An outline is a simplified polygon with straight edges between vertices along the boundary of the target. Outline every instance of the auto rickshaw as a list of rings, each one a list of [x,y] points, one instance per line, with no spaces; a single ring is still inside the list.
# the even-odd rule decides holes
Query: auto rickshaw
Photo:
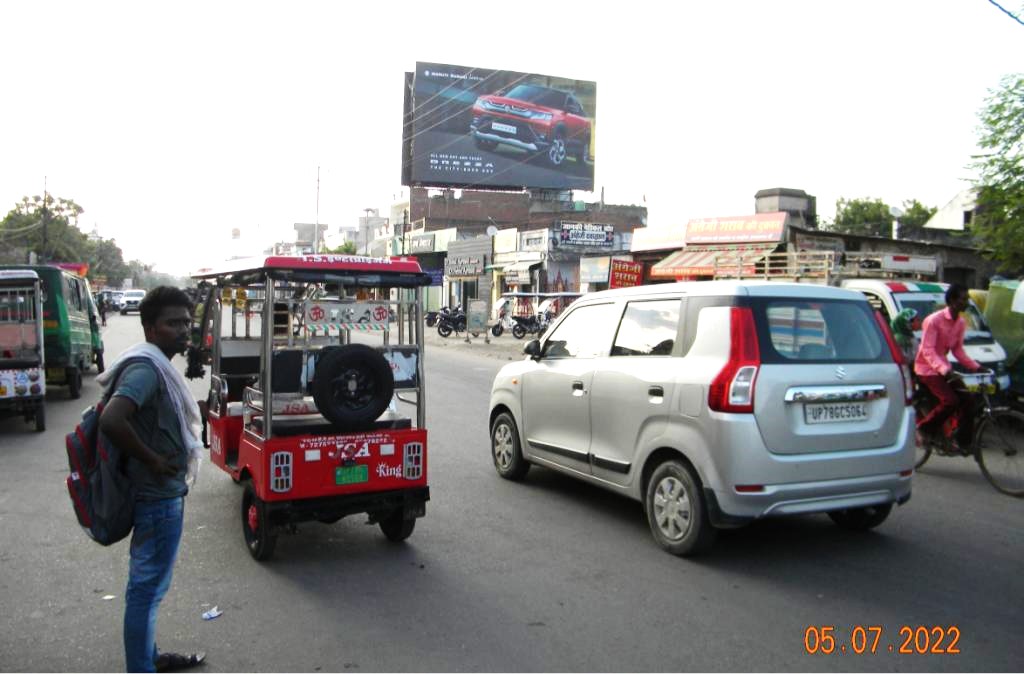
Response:
[[[227,262],[223,268],[202,270],[193,275],[201,284],[187,376],[203,376],[203,365],[211,365],[208,422],[210,461],[244,486],[240,512],[244,541],[255,560],[269,559],[281,531],[295,532],[297,523],[309,521],[332,523],[347,515],[365,513],[392,542],[409,537],[428,500],[423,347],[422,290],[431,280],[414,259],[324,255],[276,256]]]
[[[45,401],[46,391],[43,330],[42,290],[40,276],[32,270],[0,270],[0,416],[23,416],[28,423],[34,421],[36,431],[42,432],[46,430]]]

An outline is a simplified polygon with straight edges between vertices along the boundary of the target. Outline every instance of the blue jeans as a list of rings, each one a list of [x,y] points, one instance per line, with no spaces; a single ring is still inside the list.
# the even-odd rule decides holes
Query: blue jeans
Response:
[[[127,586],[123,633],[127,672],[154,672],[157,653],[155,636],[158,606],[169,588],[183,527],[183,496],[155,501],[136,501],[134,513],[134,528],[131,541],[129,582]]]

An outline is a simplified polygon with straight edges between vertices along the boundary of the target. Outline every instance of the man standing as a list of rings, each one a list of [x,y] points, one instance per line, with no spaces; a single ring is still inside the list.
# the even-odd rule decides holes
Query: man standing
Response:
[[[914,364],[914,370],[920,382],[928,388],[938,400],[938,404],[923,418],[917,421],[918,443],[922,442],[921,433],[938,435],[942,430],[944,422],[953,415],[957,415],[957,437],[951,440],[953,450],[964,453],[964,448],[971,446],[973,432],[973,417],[965,413],[967,406],[950,385],[947,376],[953,371],[946,355],[951,351],[961,365],[972,371],[980,370],[980,365],[967,355],[962,346],[967,325],[960,315],[968,306],[968,292],[965,286],[953,283],[949,286],[945,295],[946,307],[929,315],[924,321],[922,339]]]
[[[187,350],[191,324],[191,304],[186,294],[177,288],[159,287],[149,291],[138,307],[146,341],[128,348],[98,381],[116,387],[100,418],[100,429],[128,456],[126,471],[136,488],[136,497],[123,633],[127,672],[174,671],[196,666],[204,660],[205,653],[159,653],[155,638],[158,606],[169,588],[183,526],[183,508],[190,478],[194,479],[202,446],[194,427],[200,420],[200,410],[180,372],[170,364],[174,355]],[[128,357],[135,360],[121,366]]]

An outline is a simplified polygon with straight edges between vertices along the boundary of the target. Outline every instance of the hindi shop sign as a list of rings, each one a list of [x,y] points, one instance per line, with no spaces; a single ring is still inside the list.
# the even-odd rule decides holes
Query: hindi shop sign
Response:
[[[609,284],[609,289],[625,287],[631,287],[641,285],[643,273],[643,263],[639,262],[633,262],[622,260],[612,260],[610,269]]]
[[[688,222],[685,236],[687,245],[694,244],[772,242],[780,242],[784,232],[787,214],[782,212],[746,216],[696,219]]]
[[[482,256],[472,255],[454,255],[449,254],[445,264],[445,275],[449,277],[467,277],[478,276],[482,274],[484,270],[484,260]]]
[[[611,248],[614,243],[614,230],[611,225],[573,222],[562,222],[560,226],[559,241],[560,245],[596,247],[603,248]]]

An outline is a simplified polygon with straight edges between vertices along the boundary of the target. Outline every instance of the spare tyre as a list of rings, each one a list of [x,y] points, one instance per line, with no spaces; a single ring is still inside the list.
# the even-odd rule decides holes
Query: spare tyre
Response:
[[[383,355],[372,347],[362,344],[349,344],[340,347],[325,350],[316,366],[312,390],[314,399],[321,414],[343,431],[355,431],[369,429],[375,420],[387,409],[394,391],[394,380],[390,365]]]

